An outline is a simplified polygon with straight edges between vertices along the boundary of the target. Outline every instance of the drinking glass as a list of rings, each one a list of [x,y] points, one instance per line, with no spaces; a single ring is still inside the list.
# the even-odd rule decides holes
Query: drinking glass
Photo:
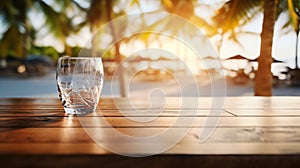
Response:
[[[66,113],[70,115],[77,114],[87,114],[92,112],[96,110],[100,97],[103,85],[103,70],[102,59],[98,57],[65,57],[67,56],[58,58],[56,74],[56,79],[58,88],[59,96],[63,106]]]

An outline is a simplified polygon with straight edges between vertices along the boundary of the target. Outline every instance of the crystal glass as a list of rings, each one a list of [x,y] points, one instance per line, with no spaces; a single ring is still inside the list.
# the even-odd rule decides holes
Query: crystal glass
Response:
[[[60,57],[57,64],[56,79],[58,88],[59,96],[65,111],[68,114],[87,114],[92,112],[96,109],[99,102],[101,92],[103,85],[103,70],[102,59],[98,57]]]

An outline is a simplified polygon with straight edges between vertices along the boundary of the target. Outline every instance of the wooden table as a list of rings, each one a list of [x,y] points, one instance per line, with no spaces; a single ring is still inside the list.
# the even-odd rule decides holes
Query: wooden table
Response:
[[[0,100],[0,162],[7,167],[81,167],[85,166],[110,167],[128,166],[149,167],[251,167],[255,165],[259,167],[299,167],[300,163],[300,97],[227,97],[222,107],[211,106],[213,101],[219,102],[223,100],[208,98],[169,98],[163,99],[154,99],[151,110],[145,111],[149,106],[149,102],[140,98],[130,99],[135,108],[128,104],[129,99],[123,98],[112,99],[108,98],[101,99],[99,107],[95,113],[87,116],[66,116],[58,99],[9,98]],[[129,157],[112,153],[107,147],[95,142],[89,131],[95,129],[103,131],[114,130],[121,134],[137,138],[149,137],[164,134],[166,130],[173,129],[172,135],[161,139],[155,143],[146,140],[144,146],[134,146],[136,142],[127,141],[107,132],[102,135],[99,141],[107,139],[114,145],[122,144],[124,148],[113,152],[124,152],[128,151],[128,155],[133,155],[135,151],[142,152],[137,156],[151,154],[152,145],[156,147],[168,143],[179,136],[180,130],[188,128],[188,132],[183,139],[166,150],[158,154],[146,157]],[[215,123],[205,123],[210,119],[216,119],[218,125],[211,136],[204,142],[199,142],[200,131],[207,128],[213,128]],[[107,122],[109,126],[93,122],[89,119],[94,119]],[[186,119],[194,119],[195,123],[178,122]],[[163,111],[159,110],[163,101]],[[211,112],[220,111],[220,114]],[[195,102],[200,102],[196,107]]]

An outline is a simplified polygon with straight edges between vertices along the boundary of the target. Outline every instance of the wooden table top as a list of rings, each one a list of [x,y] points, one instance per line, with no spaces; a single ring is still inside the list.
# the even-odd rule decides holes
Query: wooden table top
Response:
[[[247,167],[252,160],[258,165],[269,166],[298,166],[300,157],[300,97],[244,97],[208,98],[181,98],[172,97],[155,99],[151,102],[138,98],[131,99],[125,98],[102,98],[95,113],[85,116],[66,116],[59,99],[9,98],[0,99],[0,161],[11,167],[27,166],[32,167],[39,166],[58,167],[73,166],[78,167],[97,164],[116,166],[136,165],[145,167],[186,166],[193,166],[199,163],[203,167],[211,167],[219,165],[218,161],[233,167],[242,165]],[[204,142],[199,142],[200,133],[205,130],[213,131]],[[148,157],[125,157],[117,154],[132,156],[156,155]]]

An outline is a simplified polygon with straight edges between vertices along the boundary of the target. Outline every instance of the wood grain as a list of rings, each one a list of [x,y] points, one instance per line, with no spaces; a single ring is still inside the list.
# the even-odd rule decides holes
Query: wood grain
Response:
[[[8,167],[20,167],[18,163],[32,167],[41,167],[40,163],[34,163],[35,157],[45,160],[45,167],[69,167],[86,166],[90,163],[97,163],[103,165],[110,165],[111,160],[124,161],[124,164],[111,164],[115,166],[125,165],[130,166],[135,165],[137,159],[120,157],[104,147],[102,142],[108,142],[114,145],[122,145],[120,151],[125,154],[134,154],[136,146],[143,149],[145,156],[150,151],[161,145],[167,145],[181,135],[182,131],[186,131],[186,135],[171,148],[156,156],[147,157],[139,164],[144,167],[149,166],[151,159],[158,157],[163,161],[153,164],[156,168],[165,165],[173,165],[178,160],[185,159],[186,163],[182,165],[199,166],[199,159],[211,164],[200,166],[210,167],[215,159],[221,161],[217,165],[237,157],[236,163],[230,167],[238,167],[244,164],[246,168],[249,162],[260,162],[261,166],[268,167],[268,165],[277,166],[299,166],[300,152],[300,99],[296,97],[250,97],[202,98],[181,98],[171,97],[164,100],[160,99],[150,101],[146,99],[134,98],[130,99],[122,98],[101,98],[98,108],[94,113],[84,116],[69,116],[65,114],[59,99],[12,98],[0,99],[0,161],[6,162]],[[121,136],[128,136],[136,138],[151,137],[166,133],[169,130],[168,136],[163,136],[158,140],[150,140],[143,142],[127,141]],[[206,141],[199,143],[199,136],[202,130],[213,129],[213,132]],[[67,161],[68,165],[52,163],[59,157],[65,157],[64,161]],[[224,104],[215,108],[213,103]],[[90,160],[90,156],[97,156],[97,159]],[[83,164],[77,164],[74,159],[78,160]],[[218,121],[217,126],[213,121]],[[213,122],[205,123],[209,120]]]

